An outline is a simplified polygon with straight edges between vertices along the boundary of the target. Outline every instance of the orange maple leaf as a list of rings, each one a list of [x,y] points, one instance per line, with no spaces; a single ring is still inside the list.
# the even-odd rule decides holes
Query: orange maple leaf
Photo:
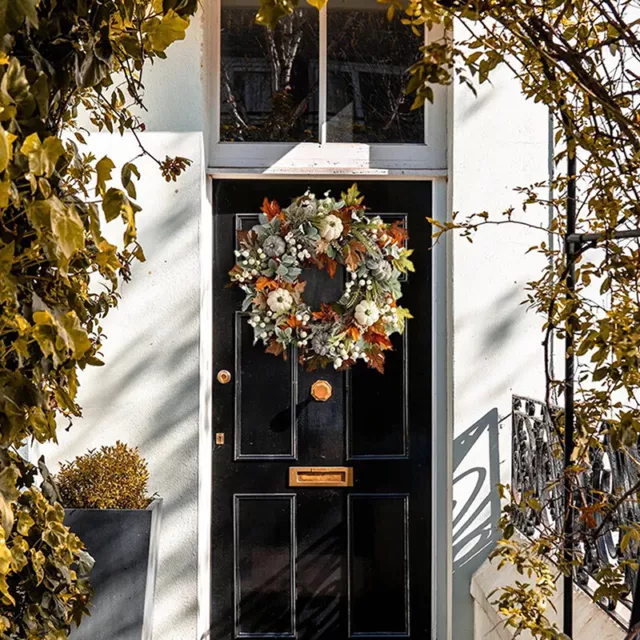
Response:
[[[274,338],[272,338],[269,343],[266,349],[266,353],[273,354],[277,356],[279,355],[283,355],[283,359],[287,361],[287,353],[283,345]]]
[[[274,290],[278,288],[278,284],[274,281],[264,276],[260,276],[256,282],[256,288],[259,292],[265,289],[269,290],[270,289]]]
[[[392,349],[393,347],[392,343],[386,332],[382,321],[379,320],[367,329],[363,337],[365,341],[371,344],[376,345],[382,350]]]
[[[366,254],[366,247],[360,242],[356,240],[353,240],[344,246],[343,252],[345,263],[352,271],[355,271]]]
[[[297,319],[295,315],[291,314],[292,315],[289,315],[286,322],[287,326],[288,326],[295,329],[303,325],[302,321]]]
[[[386,234],[391,237],[392,241],[399,246],[403,246],[408,238],[408,231],[404,228],[402,220],[397,220],[388,226],[386,230]]]
[[[340,318],[338,314],[328,303],[321,303],[321,310],[312,314],[314,319],[319,320],[325,322],[331,322],[336,321]]]
[[[383,354],[377,350],[373,350],[367,353],[368,357],[368,365],[372,368],[378,371],[383,374],[384,372],[384,363],[385,359]]]
[[[335,275],[337,270],[337,261],[331,258],[325,254],[319,254],[315,261],[319,269],[325,268],[332,279]]]
[[[360,334],[360,332],[358,328],[354,326],[352,326],[347,329],[347,333],[350,338],[354,341],[358,341]]]
[[[275,217],[280,217],[282,220],[281,210],[279,204],[274,200],[270,202],[265,196],[261,210],[267,217],[268,221],[270,221]]]
[[[367,331],[364,336],[365,341],[371,344],[374,344],[378,346],[383,350],[387,350],[393,348],[392,342],[386,334],[376,333],[378,332]]]

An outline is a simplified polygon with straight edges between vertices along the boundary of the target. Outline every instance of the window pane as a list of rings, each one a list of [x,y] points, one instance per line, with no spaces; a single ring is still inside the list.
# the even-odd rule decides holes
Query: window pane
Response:
[[[408,79],[407,69],[417,60],[423,39],[413,34],[397,17],[390,22],[386,16],[386,6],[377,5],[371,0],[332,0],[328,5],[328,84],[327,107],[327,140],[333,142],[424,143],[424,109],[409,111],[413,98],[404,95],[404,88]]]
[[[255,24],[258,3],[250,0],[223,0],[221,18],[222,31],[221,54],[221,141],[317,141],[318,41],[318,10],[311,8],[294,10],[293,14],[282,19],[274,31]]]

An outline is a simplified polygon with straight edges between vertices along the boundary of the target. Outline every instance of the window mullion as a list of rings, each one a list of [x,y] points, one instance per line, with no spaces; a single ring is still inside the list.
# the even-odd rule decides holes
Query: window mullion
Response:
[[[327,4],[320,10],[319,19],[319,73],[318,80],[319,84],[318,89],[318,128],[319,142],[324,145],[326,143],[327,107],[327,8]]]
[[[212,127],[210,133],[212,143],[216,144],[220,142],[221,118],[221,77],[222,71],[221,64],[221,22],[222,0],[213,0],[208,6],[212,8],[210,21],[206,21],[210,26],[210,31],[205,32],[212,43],[212,52],[214,64],[214,71],[213,78],[209,80],[212,115]]]
[[[424,144],[430,144],[429,136],[430,124],[429,120],[430,114],[430,103],[426,99],[422,107],[424,115]],[[430,44],[432,35],[430,30],[425,23],[423,26],[424,34],[424,44],[426,45]]]

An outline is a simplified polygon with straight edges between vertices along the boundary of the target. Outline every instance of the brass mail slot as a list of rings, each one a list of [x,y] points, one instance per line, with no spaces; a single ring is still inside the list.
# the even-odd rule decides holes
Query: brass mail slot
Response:
[[[292,487],[301,487],[305,486],[314,487],[349,487],[353,486],[353,468],[349,467],[289,467],[289,485]]]

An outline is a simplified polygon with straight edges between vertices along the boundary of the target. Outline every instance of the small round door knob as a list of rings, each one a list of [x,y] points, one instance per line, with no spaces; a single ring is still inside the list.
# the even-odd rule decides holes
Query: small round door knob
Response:
[[[330,383],[325,380],[318,380],[314,382],[311,388],[311,394],[313,398],[317,401],[324,402],[330,398],[332,394],[332,387]]]
[[[230,382],[231,380],[231,375],[229,371],[224,369],[223,369],[218,372],[217,377],[218,382],[222,384],[226,384]]]

